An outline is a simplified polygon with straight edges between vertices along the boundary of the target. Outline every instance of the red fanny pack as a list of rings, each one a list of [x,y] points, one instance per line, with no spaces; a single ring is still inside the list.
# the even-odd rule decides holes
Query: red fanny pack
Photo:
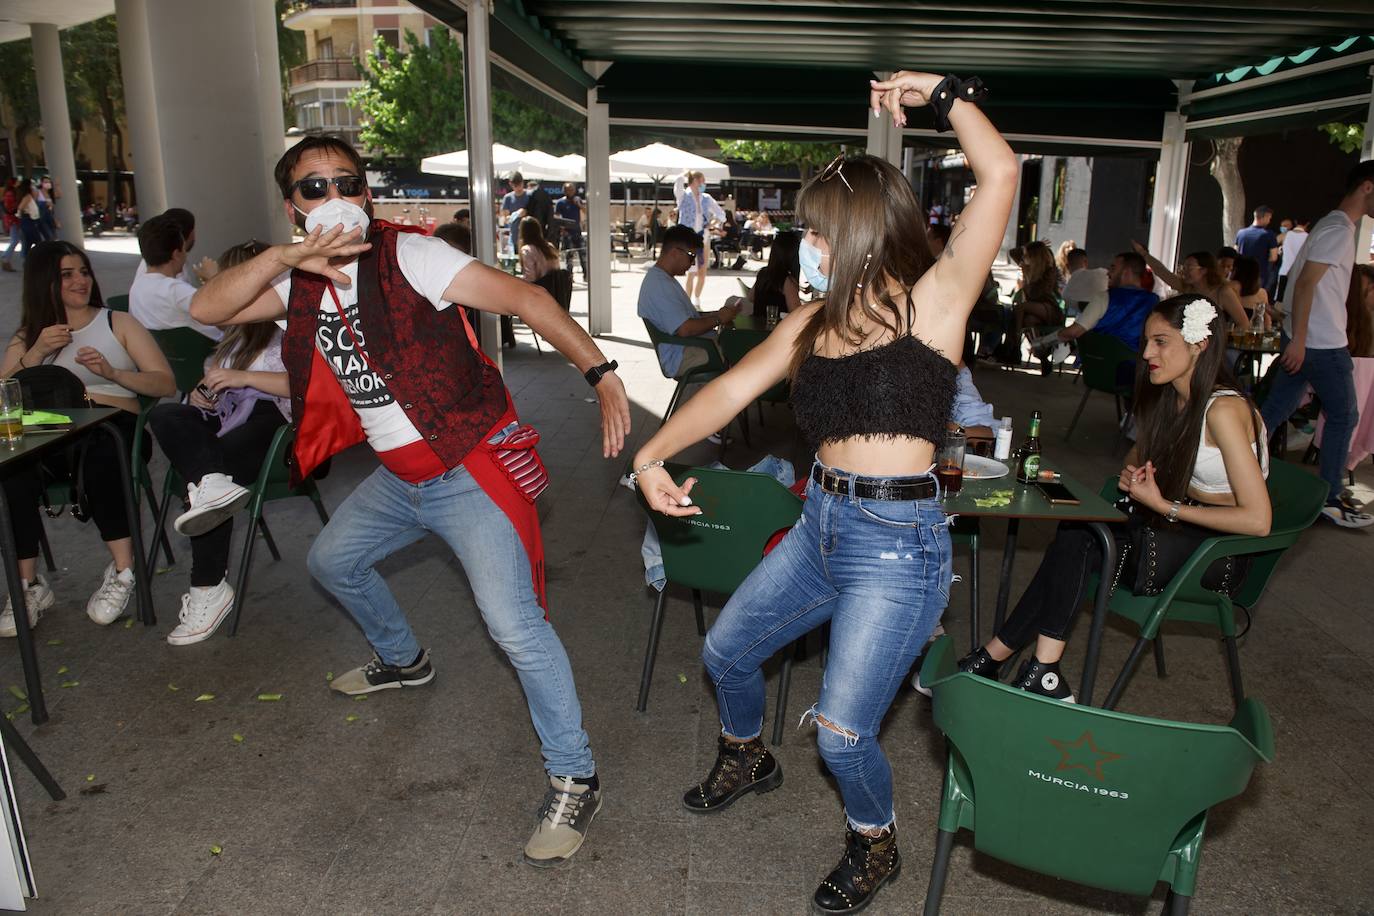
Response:
[[[514,429],[499,442],[484,444],[491,452],[518,490],[532,503],[549,485],[548,473],[535,449],[540,437],[538,431],[528,424],[523,424]]]

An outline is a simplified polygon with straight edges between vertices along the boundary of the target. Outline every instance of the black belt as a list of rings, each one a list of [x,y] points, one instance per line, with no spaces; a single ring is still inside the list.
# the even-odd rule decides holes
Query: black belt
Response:
[[[843,496],[852,495],[859,498],[886,501],[909,501],[934,498],[937,490],[935,480],[929,477],[909,482],[897,483],[874,478],[850,477],[839,475],[818,465],[813,467],[811,478],[826,492]]]

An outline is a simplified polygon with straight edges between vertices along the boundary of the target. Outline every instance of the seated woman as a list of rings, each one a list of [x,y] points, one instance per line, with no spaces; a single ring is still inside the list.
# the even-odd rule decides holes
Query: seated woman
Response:
[[[1010,355],[1014,363],[1020,363],[1020,347],[1024,330],[1032,327],[1057,329],[1063,325],[1064,313],[1058,297],[1058,274],[1051,249],[1043,241],[1035,241],[1025,246],[1021,264],[1023,281],[1020,291],[1020,296],[1013,309],[1014,334],[1011,341],[1016,350]],[[1047,372],[1053,368],[1047,356],[1042,356],[1042,369]]]
[[[20,329],[8,344],[0,369],[0,378],[42,365],[58,365],[70,371],[86,387],[86,399],[94,405],[120,408],[114,420],[127,446],[132,443],[139,409],[138,395],[160,397],[174,393],[175,385],[170,366],[150,334],[126,313],[106,310],[86,252],[66,241],[52,241],[35,244],[24,267]],[[93,621],[106,626],[122,615],[134,590],[133,547],[125,508],[119,462],[112,437],[96,433],[85,440],[80,469],[82,494],[112,557],[99,586],[87,602],[86,612]],[[42,523],[38,514],[44,483],[36,465],[8,474],[3,483],[11,514],[19,567],[31,626],[55,600],[49,585],[35,572]],[[76,472],[62,455],[42,460],[50,475],[65,476]],[[16,636],[16,622],[8,598],[0,622],[0,636]]]
[[[1207,297],[1219,306],[1230,322],[1245,326],[1246,316],[1235,288],[1228,282],[1230,265],[1224,269],[1217,257],[1207,251],[1196,251],[1185,256],[1178,273],[1171,271],[1160,261],[1149,253],[1141,243],[1132,241],[1132,248],[1144,258],[1148,266],[1158,278],[1179,294],[1188,293]]]
[[[277,429],[290,419],[290,406],[287,376],[281,358],[281,332],[273,321],[232,325],[207,361],[208,369],[186,404],[160,404],[150,412],[149,423],[170,464],[187,483],[189,509],[174,521],[175,530],[191,538],[192,563],[190,589],[182,597],[179,623],[166,638],[171,645],[188,645],[209,638],[233,606],[234,593],[226,578],[232,531],[232,516],[246,505],[251,495],[246,486],[254,483]],[[222,270],[244,263],[269,248],[268,244],[253,241],[229,248],[219,259]]]
[[[1117,483],[1131,501],[1130,521],[1116,532],[1123,555],[1117,587],[1145,590],[1165,584],[1178,568],[1139,573],[1140,552],[1124,545],[1130,526],[1153,526],[1159,538],[1191,538],[1190,544],[1215,534],[1268,535],[1271,523],[1271,508],[1265,483],[1268,470],[1267,438],[1258,411],[1240,391],[1226,366],[1224,322],[1210,299],[1183,294],[1159,302],[1146,320],[1143,358],[1138,364],[1134,403],[1138,437]],[[1100,561],[1093,534],[1083,525],[1061,523],[1031,583],[994,639],[959,662],[960,669],[997,680],[1001,663],[1033,640],[1034,657],[1024,663],[1011,685],[1036,694],[1072,702],[1074,697],[1059,670],[1069,628],[1088,594],[1089,576],[1099,571]],[[1238,587],[1244,571],[1240,564],[1230,569],[1224,585]]]
[[[1254,258],[1242,256],[1235,260],[1230,285],[1237,294],[1239,303],[1246,315],[1247,323],[1243,327],[1252,327],[1256,310],[1260,310],[1265,330],[1270,327],[1269,314],[1269,295],[1260,282],[1260,265]]]
[[[519,255],[522,278],[533,283],[538,281],[547,274],[559,268],[558,250],[545,238],[541,223],[533,217],[524,217],[519,223]]]
[[[756,274],[755,282],[747,297],[753,302],[753,317],[761,322],[765,319],[767,307],[777,306],[783,315],[801,308],[799,280],[800,274],[799,250],[800,238],[795,232],[786,232],[778,235],[771,248],[768,264]]]

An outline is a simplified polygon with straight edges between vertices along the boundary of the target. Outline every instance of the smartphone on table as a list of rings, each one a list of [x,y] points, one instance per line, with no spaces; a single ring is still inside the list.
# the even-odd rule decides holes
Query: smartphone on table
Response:
[[[1042,493],[1051,504],[1074,505],[1081,505],[1081,500],[1075,496],[1067,486],[1061,483],[1051,482],[1041,482],[1036,485]]]

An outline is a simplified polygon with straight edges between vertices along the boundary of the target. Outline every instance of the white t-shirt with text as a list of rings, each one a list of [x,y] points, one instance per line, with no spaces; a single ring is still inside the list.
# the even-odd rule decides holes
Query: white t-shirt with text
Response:
[[[1336,349],[1348,346],[1346,330],[1347,318],[1346,301],[1356,253],[1355,226],[1344,212],[1334,209],[1312,226],[1307,240],[1295,258],[1290,272],[1283,302],[1285,329],[1291,338],[1293,331],[1293,301],[1303,268],[1309,262],[1329,265],[1314,290],[1307,323],[1306,347],[1314,349]]]
[[[347,285],[334,284],[338,300],[352,330],[344,326],[333,298],[327,288],[322,296],[317,317],[316,346],[333,371],[358,416],[369,444],[377,452],[388,451],[414,443],[422,438],[380,376],[369,367],[366,360],[366,329],[362,326],[358,312],[356,283],[358,264],[356,260],[340,268],[353,282]],[[453,278],[474,259],[450,246],[440,238],[402,232],[397,239],[397,258],[404,279],[439,311],[449,306],[442,296]],[[284,305],[290,300],[291,272],[286,271],[273,280],[272,287]],[[356,350],[353,334],[363,352]]]

